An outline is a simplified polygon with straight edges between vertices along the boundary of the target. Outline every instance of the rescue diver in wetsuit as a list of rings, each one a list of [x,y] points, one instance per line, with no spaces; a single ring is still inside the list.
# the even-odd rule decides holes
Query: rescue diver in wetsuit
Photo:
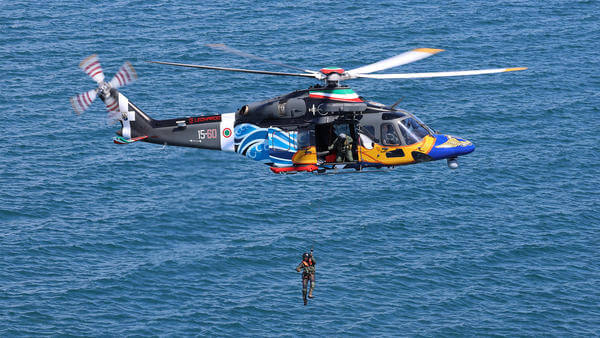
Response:
[[[302,254],[302,262],[297,266],[296,271],[299,272],[302,270],[302,290],[304,305],[307,305],[307,285],[310,280],[310,289],[308,293],[308,298],[313,298],[313,292],[315,284],[315,265],[316,263],[313,257],[313,252],[312,248],[310,254],[306,253]]]
[[[328,148],[329,151],[336,149],[336,162],[353,162],[352,147],[352,143],[353,141],[351,137],[343,133],[341,133]]]

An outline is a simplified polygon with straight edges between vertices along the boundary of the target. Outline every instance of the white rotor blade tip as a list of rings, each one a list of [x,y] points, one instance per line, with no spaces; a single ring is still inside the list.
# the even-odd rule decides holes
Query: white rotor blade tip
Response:
[[[391,68],[403,65],[417,61],[428,57],[438,53],[445,50],[441,49],[424,48],[419,48],[382,60],[365,66],[350,70],[346,73],[353,74],[366,74]]]
[[[98,83],[104,82],[104,74],[97,55],[93,54],[82,61],[78,66],[95,81]]]

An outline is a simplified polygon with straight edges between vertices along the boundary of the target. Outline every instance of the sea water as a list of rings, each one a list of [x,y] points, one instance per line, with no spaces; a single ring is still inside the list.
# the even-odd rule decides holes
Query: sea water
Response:
[[[0,335],[121,335],[379,336],[520,335],[600,336],[600,219],[599,176],[600,3],[596,1],[407,1],[343,2],[172,1],[50,2],[4,1],[0,4],[0,126],[3,133],[0,151]],[[419,47],[446,49],[442,54],[386,72],[428,72],[524,66],[526,71],[480,76],[410,80],[361,79],[345,82],[365,98],[389,104],[403,98],[400,107],[412,112],[437,131],[466,138],[478,146],[475,152],[459,159],[460,169],[450,170],[443,161],[400,167],[390,171],[350,175],[274,175],[265,165],[229,153],[137,143],[120,147],[110,141],[118,127],[106,124],[104,106],[99,99],[81,117],[74,114],[68,98],[96,86],[77,66],[85,57],[97,52],[108,80],[127,59],[135,66],[140,80],[120,91],[156,119],[231,112],[241,106],[315,84],[309,79],[177,68],[146,63],[155,60],[278,71],[288,70],[206,48],[206,43],[223,43],[263,57],[314,70],[330,66],[352,69]],[[302,306],[300,275],[294,271],[303,253],[313,247],[317,261],[315,299]]]

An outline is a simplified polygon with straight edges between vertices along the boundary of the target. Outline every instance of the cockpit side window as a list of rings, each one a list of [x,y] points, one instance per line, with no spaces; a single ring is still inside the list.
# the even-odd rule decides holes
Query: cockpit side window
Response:
[[[398,124],[402,135],[405,140],[407,145],[416,143],[422,140],[425,136],[430,133],[419,123],[413,118],[409,117],[400,121]]]
[[[383,123],[381,126],[381,133],[382,143],[385,145],[397,145],[401,144],[400,138],[399,138],[397,133],[394,127],[391,123]]]

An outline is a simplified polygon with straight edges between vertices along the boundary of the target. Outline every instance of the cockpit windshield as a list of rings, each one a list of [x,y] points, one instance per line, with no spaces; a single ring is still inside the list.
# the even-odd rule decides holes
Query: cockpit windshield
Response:
[[[415,116],[408,112],[400,109],[391,109],[386,107],[386,111],[381,113],[381,120],[377,121],[374,118],[361,120],[360,132],[370,137],[375,142],[385,146],[402,146],[411,145],[422,141],[426,136],[436,134],[431,129]]]
[[[422,125],[416,119],[412,117],[407,118],[403,119],[398,122],[398,126],[403,137],[407,145],[416,143],[422,140],[425,136],[429,134],[428,130]]]

